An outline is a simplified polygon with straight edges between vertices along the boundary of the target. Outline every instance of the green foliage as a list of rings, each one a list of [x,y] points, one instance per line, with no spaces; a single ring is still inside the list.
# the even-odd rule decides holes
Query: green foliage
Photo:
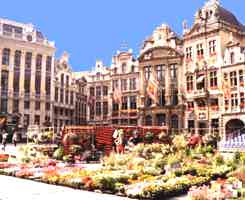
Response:
[[[219,166],[223,165],[225,163],[224,160],[223,156],[219,154],[217,154],[214,159],[216,165]]]
[[[154,134],[151,132],[147,132],[145,136],[145,138],[144,138],[147,143],[152,143],[154,139]]]
[[[76,155],[80,154],[82,149],[80,145],[71,145],[69,148],[69,153],[73,155]]]
[[[53,154],[53,158],[58,160],[62,160],[62,159],[64,155],[64,148],[63,147],[59,147],[58,150],[57,148]]]
[[[71,155],[64,155],[66,156],[62,156],[64,157],[62,158],[64,162],[73,162],[74,160],[73,161],[73,156]]]

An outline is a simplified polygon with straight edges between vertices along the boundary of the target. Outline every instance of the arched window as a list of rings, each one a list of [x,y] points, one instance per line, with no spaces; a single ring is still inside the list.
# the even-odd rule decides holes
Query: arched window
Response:
[[[145,117],[145,125],[148,126],[152,126],[152,117],[149,115]]]
[[[165,126],[166,124],[166,116],[163,112],[163,114],[157,114],[156,116],[157,122],[157,126]]]
[[[171,128],[174,129],[178,129],[179,128],[178,123],[178,116],[176,115],[172,115],[171,118]]]

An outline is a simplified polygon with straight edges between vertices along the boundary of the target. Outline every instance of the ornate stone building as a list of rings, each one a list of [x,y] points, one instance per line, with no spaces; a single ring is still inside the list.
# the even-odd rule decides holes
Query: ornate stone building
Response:
[[[13,119],[13,123],[19,123],[19,126],[26,127],[30,124],[39,124],[41,125],[48,121],[52,121],[52,97],[53,93],[52,80],[54,69],[54,59],[55,47],[53,42],[48,41],[46,37],[38,30],[33,25],[20,23],[4,19],[0,19],[0,91],[0,107],[1,113],[14,116]]]
[[[182,83],[183,79],[183,58],[182,47],[183,43],[179,37],[166,25],[163,24],[154,31],[152,36],[145,40],[139,56],[140,86],[140,124],[150,126],[166,126],[176,131],[184,127],[184,123],[183,116],[184,118],[183,91],[183,87]],[[158,85],[157,90],[156,99],[152,99],[149,95],[147,89],[151,78],[155,79]]]
[[[96,63],[95,69],[89,72],[87,72],[87,85],[88,91],[87,89],[88,101],[88,111],[87,120],[90,125],[95,125],[97,124],[102,125],[102,124],[106,125],[110,124],[110,117],[111,109],[110,111],[111,105],[110,91],[111,89],[110,75],[110,71],[109,67],[104,66],[102,62],[102,61],[97,60]]]
[[[245,32],[245,28],[230,11],[223,8],[217,0],[210,0],[196,13],[194,23],[189,30],[185,24],[183,40],[184,42],[185,57],[184,62],[187,104],[188,104],[185,116],[185,125],[188,129],[195,128],[195,130],[201,132],[205,130],[209,132],[218,128],[222,132],[231,132],[244,126],[245,119],[244,116],[244,75],[245,71],[244,58]]]
[[[60,59],[56,60],[55,64],[54,97],[54,103],[53,107],[54,117],[54,126],[58,132],[63,126],[70,125],[85,125],[86,123],[87,104],[86,91],[86,79],[83,77],[76,74],[72,72],[71,66],[69,64],[69,55],[65,52]]]
[[[111,84],[112,88],[111,92],[112,106],[111,120],[111,124],[130,125],[137,125],[139,116],[138,113],[139,91],[140,82],[139,81],[139,75],[138,62],[133,58],[132,49],[127,51],[119,52],[119,50],[112,60],[111,73]]]
[[[112,58],[112,63],[111,67],[102,66],[104,65],[101,61],[97,61],[96,64],[95,69],[87,73],[87,78],[88,82],[87,86],[88,90],[88,97],[89,111],[88,120],[89,124],[101,124],[108,125],[112,124],[119,125],[138,125],[138,120],[137,107],[139,83],[139,74],[137,64],[137,60],[136,62],[130,49],[129,51],[119,52]]]

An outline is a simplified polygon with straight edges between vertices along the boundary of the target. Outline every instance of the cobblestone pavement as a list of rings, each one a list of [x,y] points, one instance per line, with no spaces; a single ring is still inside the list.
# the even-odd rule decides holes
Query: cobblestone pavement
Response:
[[[67,200],[71,199],[94,200],[125,200],[129,198],[127,198],[104,194],[72,189],[70,188],[60,186],[50,185],[33,181],[4,176],[0,176],[0,200]]]

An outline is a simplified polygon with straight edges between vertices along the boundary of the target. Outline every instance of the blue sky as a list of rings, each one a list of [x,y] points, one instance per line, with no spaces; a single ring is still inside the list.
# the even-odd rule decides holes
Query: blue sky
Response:
[[[44,0],[40,1],[36,0],[9,0],[7,1],[1,1],[1,17],[27,23],[31,22],[36,26],[51,40],[56,42],[57,51],[56,55],[58,58],[65,49],[70,55],[70,62],[74,70],[78,71],[91,69],[97,59],[101,59],[106,65],[110,65],[112,56],[119,50],[122,43],[126,41],[129,47],[133,49],[135,54],[138,54],[139,48],[145,38],[151,34],[155,27],[163,23],[169,24],[178,34],[182,34],[182,20],[187,19],[189,27],[192,23],[196,10],[204,5],[205,0],[173,0],[169,1],[165,0],[68,0]],[[245,17],[244,12],[245,4],[245,0],[221,0],[222,5],[233,12],[244,25]]]

